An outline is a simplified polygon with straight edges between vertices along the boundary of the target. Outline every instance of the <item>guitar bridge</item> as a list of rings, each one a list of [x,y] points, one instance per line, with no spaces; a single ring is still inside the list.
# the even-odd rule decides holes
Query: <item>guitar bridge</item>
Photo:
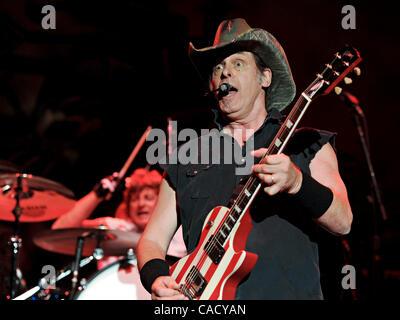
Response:
[[[185,280],[185,285],[182,285],[180,289],[182,293],[186,295],[188,298],[193,299],[200,296],[203,292],[208,282],[204,278],[196,267],[197,266],[193,266],[187,276]]]

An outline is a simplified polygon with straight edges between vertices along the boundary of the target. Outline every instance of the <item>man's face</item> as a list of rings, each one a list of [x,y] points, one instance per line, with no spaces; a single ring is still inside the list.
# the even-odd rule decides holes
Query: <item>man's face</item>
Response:
[[[134,194],[133,193],[130,199],[129,206],[129,216],[132,220],[132,221],[140,230],[144,230],[144,229],[148,222],[152,213],[153,213],[157,201],[158,195],[156,189],[148,187],[146,187],[139,192]]]
[[[227,57],[214,66],[210,82],[210,90],[215,90],[223,83],[228,83],[236,89],[236,91],[230,91],[229,94],[221,98],[216,94],[220,110],[231,120],[240,119],[247,116],[252,110],[257,101],[265,104],[265,91],[261,88],[269,86],[271,79],[271,72],[269,68],[262,74],[258,69],[252,52],[243,51],[231,55]]]

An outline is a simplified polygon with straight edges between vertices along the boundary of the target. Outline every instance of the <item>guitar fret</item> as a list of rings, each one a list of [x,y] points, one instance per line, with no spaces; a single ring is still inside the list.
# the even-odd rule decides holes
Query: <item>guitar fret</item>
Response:
[[[232,219],[233,218],[229,215],[228,217],[231,219],[227,220],[229,219],[225,219],[225,224],[230,228],[228,229],[232,229],[235,223]]]
[[[215,239],[218,244],[222,247],[223,246],[223,242],[218,241],[220,240],[218,237],[219,233],[217,233],[214,239]]]
[[[235,222],[239,219],[240,215],[237,211],[232,211],[230,216],[234,218],[235,220]]]
[[[240,207],[239,207],[236,203],[234,207],[235,209],[239,214],[241,211],[242,211]]]
[[[257,177],[253,176],[249,178],[243,190],[239,195],[230,211],[228,216],[222,225],[219,229],[215,240],[222,244],[221,239],[225,240],[235,224],[239,219],[243,211],[248,205],[253,198],[254,194],[258,189],[261,182]],[[268,149],[268,152],[265,156],[272,154],[277,154],[281,152],[289,139],[304,111],[311,99],[307,94],[303,93],[285,121],[285,125],[282,125],[275,138],[271,143]]]
[[[276,137],[275,142],[276,147],[280,148],[279,147],[282,143],[282,141],[278,138],[277,139]]]
[[[268,152],[265,156],[279,153],[283,151],[290,138],[307,109],[310,104],[320,90],[325,94],[329,93],[342,79],[349,72],[362,60],[358,52],[354,48],[346,46],[345,52],[337,53],[334,61],[329,64],[322,74],[318,74],[317,79],[311,83],[307,89],[301,94],[296,103],[268,147]],[[229,211],[215,233],[210,236],[205,244],[204,249],[213,263],[217,265],[228,251],[231,244],[225,244],[226,240],[234,229],[235,224],[240,221],[256,195],[263,183],[254,175],[250,176],[239,195],[233,203]],[[207,274],[212,270],[202,257],[200,260],[194,259],[195,263],[189,272],[185,262],[185,267],[176,268],[173,275],[176,279],[180,277],[183,278],[188,271],[188,275],[185,278],[185,283],[180,285],[180,291],[186,295],[189,299],[202,298],[203,292],[209,281],[213,283],[222,283],[228,279],[225,270],[220,275],[216,272],[206,280],[202,273]],[[223,268],[232,262],[232,258],[228,256],[224,263]],[[342,74],[342,76],[337,75],[339,70]],[[344,65],[347,70],[341,70]],[[207,232],[210,230],[205,230],[201,232]],[[216,289],[210,287],[211,291]],[[197,256],[197,250],[194,254]],[[246,241],[245,237],[242,241]]]

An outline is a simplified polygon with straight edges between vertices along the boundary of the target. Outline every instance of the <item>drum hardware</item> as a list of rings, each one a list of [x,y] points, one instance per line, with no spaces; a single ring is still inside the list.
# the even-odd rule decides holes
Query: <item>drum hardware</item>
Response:
[[[100,247],[102,239],[110,239],[110,236],[106,234],[106,230],[108,229],[101,225],[100,228],[95,228],[91,231],[83,232],[82,235],[77,237],[75,255],[75,260],[72,266],[71,293],[70,291],[69,298],[71,300],[73,300],[78,290],[82,290],[82,284],[79,288],[78,284],[80,264],[85,243],[86,238],[91,238],[95,239],[96,243],[96,249],[95,247],[91,256],[97,260],[98,260],[104,257],[104,250]]]
[[[76,250],[75,257],[75,261],[73,264],[72,270],[71,289],[71,293],[69,296],[70,300],[72,300],[77,288],[78,279],[80,262],[82,254],[83,246],[84,246],[85,238],[84,236],[81,236],[77,238]]]
[[[82,256],[90,258],[90,260],[99,260],[106,256],[124,256],[128,255],[131,260],[135,255],[133,249],[128,250],[128,253],[126,248],[135,248],[140,235],[137,235],[130,232],[119,230],[111,230],[103,226],[92,228],[75,228],[47,230],[35,236],[33,240],[35,244],[43,249],[54,252],[74,256],[74,262],[70,265],[65,273],[61,273],[62,278],[68,275],[72,275],[71,284],[71,289],[68,295],[67,299],[74,299],[86,286],[85,279],[79,280],[79,271],[85,259],[81,260]],[[33,293],[34,294],[41,290],[40,284]],[[57,282],[61,279],[58,275]],[[26,294],[28,297],[33,295]]]
[[[15,218],[14,229],[14,235],[11,236],[9,244],[11,248],[12,252],[12,262],[10,282],[10,298],[12,299],[15,297],[16,291],[17,267],[18,263],[19,250],[22,245],[22,238],[19,237],[19,219],[22,213],[22,209],[20,206],[20,201],[22,190],[22,178],[19,174],[17,177],[17,185],[15,188],[16,195],[15,198],[16,202],[15,207],[12,211]]]
[[[16,296],[18,260],[20,251],[23,242],[20,236],[20,223],[29,222],[40,222],[54,219],[68,211],[74,206],[75,202],[73,193],[62,185],[44,178],[36,177],[30,174],[17,173],[13,174],[0,174],[0,220],[10,221],[14,223],[14,231],[8,243],[12,252],[11,259],[10,292],[10,300]]]
[[[134,248],[129,248],[127,252],[127,258],[129,259],[133,259],[135,256],[133,249]]]
[[[36,294],[41,297],[42,300],[47,300],[46,296],[49,296],[51,290],[47,287],[49,286],[48,281],[45,276],[38,281],[38,285],[13,299],[14,300],[26,300],[31,298],[35,296]],[[65,267],[57,272],[55,279],[54,284],[55,285],[60,281],[73,273],[73,264],[70,264]],[[87,265],[91,262],[97,259],[92,255],[83,259],[79,263],[79,268],[81,269]],[[68,294],[62,293],[66,296],[70,296],[69,291]]]
[[[136,299],[136,296],[145,297],[145,289],[141,286],[139,273],[136,268],[136,256],[134,252],[140,235],[125,231],[119,230],[111,230],[103,226],[93,228],[78,228],[47,230],[35,236],[33,240],[35,244],[43,249],[54,252],[74,256],[74,261],[65,272],[58,275],[56,280],[58,281],[68,275],[72,275],[71,286],[71,291],[64,295],[68,299],[76,299],[81,300],[87,297],[97,297],[102,294],[107,295],[112,293],[103,287],[101,292],[97,292],[93,283],[94,279],[90,280],[83,278],[79,280],[79,270],[82,266],[82,259],[79,264],[79,268],[76,269],[77,262],[82,256],[87,257],[92,260],[99,260],[105,257],[123,256],[124,258],[119,260],[119,263],[113,262],[112,270],[105,267],[108,271],[108,276],[113,277],[117,287],[124,291],[128,299]],[[30,297],[41,290],[40,285],[32,290],[32,292],[22,296],[22,300]],[[103,283],[105,275],[101,269],[98,273],[96,280]],[[122,292],[120,296],[114,295],[120,299],[123,299]],[[131,294],[129,290],[133,290]],[[90,287],[88,291],[86,289]]]

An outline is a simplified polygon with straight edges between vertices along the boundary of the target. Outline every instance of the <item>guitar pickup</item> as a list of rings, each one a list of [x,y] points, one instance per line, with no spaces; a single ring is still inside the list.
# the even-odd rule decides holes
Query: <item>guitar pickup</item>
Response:
[[[214,264],[218,264],[221,260],[225,252],[225,250],[222,246],[216,239],[214,235],[212,235],[207,242],[204,248],[206,252],[213,262]]]

